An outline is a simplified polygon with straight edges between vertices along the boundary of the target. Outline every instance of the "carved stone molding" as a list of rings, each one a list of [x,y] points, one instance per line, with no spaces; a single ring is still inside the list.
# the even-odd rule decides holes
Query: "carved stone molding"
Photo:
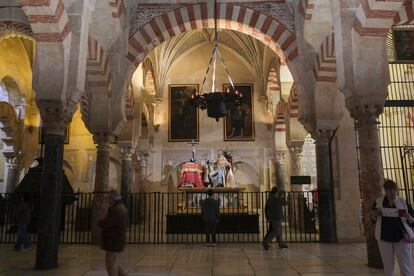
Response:
[[[12,156],[6,157],[6,164],[7,168],[12,169],[17,169],[19,166],[22,159],[23,155],[20,151],[19,154],[16,156]]]
[[[375,127],[378,123],[378,119],[379,115],[383,112],[383,105],[377,104],[366,104],[362,105],[356,105],[348,108],[350,112],[351,116],[356,122],[356,126],[358,127],[362,127],[371,125],[375,125]]]
[[[288,153],[285,151],[277,151],[275,152],[274,161],[279,164],[284,164],[286,155]]]
[[[22,33],[31,37],[33,36],[33,33],[30,24],[26,23],[9,20],[5,20],[5,21],[0,22],[0,31],[6,30],[7,31],[13,31],[17,32]]]
[[[66,126],[70,119],[67,115],[66,110],[64,110],[62,106],[54,103],[40,103],[38,104],[42,120],[42,126],[46,128],[47,134],[65,135]]]
[[[320,145],[325,145],[329,143],[333,133],[333,130],[327,129],[319,129],[312,133],[312,138],[315,139],[315,144]]]
[[[303,147],[302,146],[298,146],[296,145],[294,146],[289,146],[288,149],[289,147],[290,156],[294,158],[301,158],[302,156]]]
[[[98,151],[109,151],[110,147],[110,144],[113,143],[113,138],[114,138],[112,134],[104,132],[105,133],[97,133],[93,134],[93,138],[94,142],[98,145],[96,147]]]
[[[140,167],[147,167],[148,165],[148,153],[142,152],[137,152],[136,155],[137,165]]]
[[[132,161],[132,156],[134,151],[133,147],[131,145],[127,145],[123,144],[125,145],[120,145],[120,151],[122,160]]]
[[[378,125],[378,119],[379,115],[383,112],[383,108],[386,100],[382,95],[372,95],[364,96],[352,95],[346,98],[346,106],[349,111],[351,116],[356,122],[357,127],[360,127],[370,125]],[[350,89],[346,89],[347,91]]]

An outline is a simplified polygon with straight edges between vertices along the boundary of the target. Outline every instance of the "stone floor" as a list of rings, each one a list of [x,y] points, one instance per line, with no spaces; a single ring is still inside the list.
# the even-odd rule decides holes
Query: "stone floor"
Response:
[[[143,275],[233,275],[237,276],[248,275],[308,276],[325,275],[329,276],[350,275],[354,276],[383,275],[382,270],[369,269],[365,264],[365,248],[363,244],[352,244],[328,245],[316,244],[290,244],[289,249],[281,250],[275,248],[265,252],[259,244],[221,244],[214,248],[206,247],[200,244],[182,245],[128,245],[126,249],[122,254],[122,264],[128,271],[128,275],[134,276]],[[60,268],[52,271],[33,271],[35,250],[28,252],[16,252],[11,249],[11,245],[2,244],[0,248],[0,276],[7,275],[44,275],[75,276],[79,275],[90,276],[106,275],[104,268],[104,252],[95,247],[84,245],[62,246],[60,252]]]

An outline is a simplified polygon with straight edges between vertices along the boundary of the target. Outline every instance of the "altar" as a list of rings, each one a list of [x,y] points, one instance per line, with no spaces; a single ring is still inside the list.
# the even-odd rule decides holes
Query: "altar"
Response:
[[[245,198],[245,188],[241,187],[222,187],[218,188],[180,188],[178,195],[176,212],[171,212],[167,214],[167,221],[166,234],[200,234],[204,233],[204,226],[201,214],[201,204],[203,200],[207,198],[207,194],[208,190],[213,190],[215,198],[218,200],[220,208],[220,220],[217,226],[217,234],[227,234],[232,233],[236,234],[251,233],[259,233],[259,214],[252,209],[248,209],[248,203]]]

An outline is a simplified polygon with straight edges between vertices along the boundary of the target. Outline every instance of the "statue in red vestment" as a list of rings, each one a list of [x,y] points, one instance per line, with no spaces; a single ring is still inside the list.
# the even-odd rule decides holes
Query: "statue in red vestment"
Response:
[[[184,186],[185,187],[204,188],[204,187],[201,175],[202,171],[202,167],[199,163],[193,162],[187,162],[182,164],[181,169],[181,174],[180,181],[178,186],[179,188]]]

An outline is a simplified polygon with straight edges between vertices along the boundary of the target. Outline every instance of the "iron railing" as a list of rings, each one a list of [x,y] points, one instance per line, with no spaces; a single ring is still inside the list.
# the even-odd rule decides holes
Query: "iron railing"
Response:
[[[195,192],[157,193],[129,193],[125,201],[126,205],[129,211],[129,222],[127,236],[127,242],[131,244],[140,243],[195,243],[204,242],[203,225],[200,212],[201,201],[206,197],[205,193]],[[268,196],[268,192],[224,192],[226,193],[215,193],[220,203],[221,218],[218,227],[218,242],[224,243],[241,242],[261,242],[268,228],[264,213],[264,207]],[[288,242],[318,242],[317,192],[290,192],[285,194],[288,204],[284,208],[283,237]],[[75,193],[76,200],[72,204],[62,207],[60,233],[60,242],[68,244],[87,244],[91,242],[91,222],[94,193]],[[13,243],[16,239],[15,212],[17,205],[17,196],[13,194],[0,194],[0,243]],[[32,217],[29,227],[33,243],[37,241],[37,223],[39,215],[39,195],[32,193],[29,197],[32,210]]]

